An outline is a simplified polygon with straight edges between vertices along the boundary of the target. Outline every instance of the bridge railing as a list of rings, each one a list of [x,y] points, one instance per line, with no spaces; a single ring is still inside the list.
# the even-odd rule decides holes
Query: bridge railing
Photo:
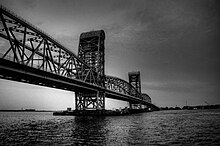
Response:
[[[97,79],[98,73],[94,69],[90,67],[60,43],[49,35],[44,32],[25,20],[15,14],[9,10],[2,6],[0,6],[0,35],[1,47],[0,51],[1,55],[1,58],[5,59],[21,64],[35,68],[69,78],[81,80],[95,85],[102,86],[98,78]]]

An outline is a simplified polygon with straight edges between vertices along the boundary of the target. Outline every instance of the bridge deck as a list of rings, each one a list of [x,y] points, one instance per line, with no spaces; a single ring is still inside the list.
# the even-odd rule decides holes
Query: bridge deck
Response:
[[[109,98],[120,100],[127,101],[135,103],[140,103],[153,106],[153,104],[151,104],[142,100],[136,98],[132,96],[105,89],[105,88],[92,84],[88,83],[75,79],[71,79],[51,73],[33,68],[7,60],[0,58],[0,78],[21,82],[38,85],[43,86],[45,86],[59,89],[72,91],[77,92],[75,91],[93,92],[98,90],[102,90],[106,92],[106,97]]]

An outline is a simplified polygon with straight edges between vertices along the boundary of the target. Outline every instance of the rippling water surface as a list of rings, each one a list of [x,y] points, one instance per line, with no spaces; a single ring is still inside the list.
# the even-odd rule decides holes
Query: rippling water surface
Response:
[[[216,110],[192,110],[170,111],[162,111],[137,114],[127,116],[109,117],[80,117],[54,116],[49,112],[44,112],[40,113],[36,112],[0,112],[0,145],[8,145],[12,144],[25,145],[52,145],[50,144],[65,145],[220,145],[220,109]]]

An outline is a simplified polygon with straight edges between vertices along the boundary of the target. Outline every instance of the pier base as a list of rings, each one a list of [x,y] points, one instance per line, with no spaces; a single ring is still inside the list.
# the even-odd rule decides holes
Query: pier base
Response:
[[[53,112],[53,115],[56,116],[120,116],[133,114],[146,112],[150,112],[150,110],[146,109],[125,109],[121,110],[113,110],[115,111],[111,110],[81,110],[65,111],[61,111]]]

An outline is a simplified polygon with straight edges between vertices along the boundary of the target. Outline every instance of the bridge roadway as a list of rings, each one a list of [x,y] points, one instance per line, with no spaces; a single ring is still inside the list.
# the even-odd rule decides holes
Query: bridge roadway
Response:
[[[94,92],[100,90],[105,91],[105,94],[107,98],[109,98],[126,101],[134,103],[140,103],[144,105],[147,105],[154,106],[154,105],[145,101],[134,96],[124,94],[111,90],[109,90],[103,87],[101,87],[97,85],[89,83],[76,79],[71,79],[58,75],[48,72],[34,68],[21,64],[16,63],[9,60],[4,59],[0,58],[0,78],[10,80],[32,84],[49,87],[65,90],[72,91],[77,92],[75,91]]]
[[[7,9],[0,5],[0,40],[9,43],[4,47],[0,47],[0,78],[33,84],[77,92],[77,91],[88,92],[105,91],[105,97],[120,100],[127,101],[133,103],[139,103],[157,108],[156,106],[142,99],[141,95],[134,87],[124,80],[115,77],[105,76],[105,85],[100,86],[97,79],[97,72],[85,63],[76,55],[56,40],[47,34]],[[131,95],[131,90],[136,96]],[[36,62],[39,65],[36,67]]]

